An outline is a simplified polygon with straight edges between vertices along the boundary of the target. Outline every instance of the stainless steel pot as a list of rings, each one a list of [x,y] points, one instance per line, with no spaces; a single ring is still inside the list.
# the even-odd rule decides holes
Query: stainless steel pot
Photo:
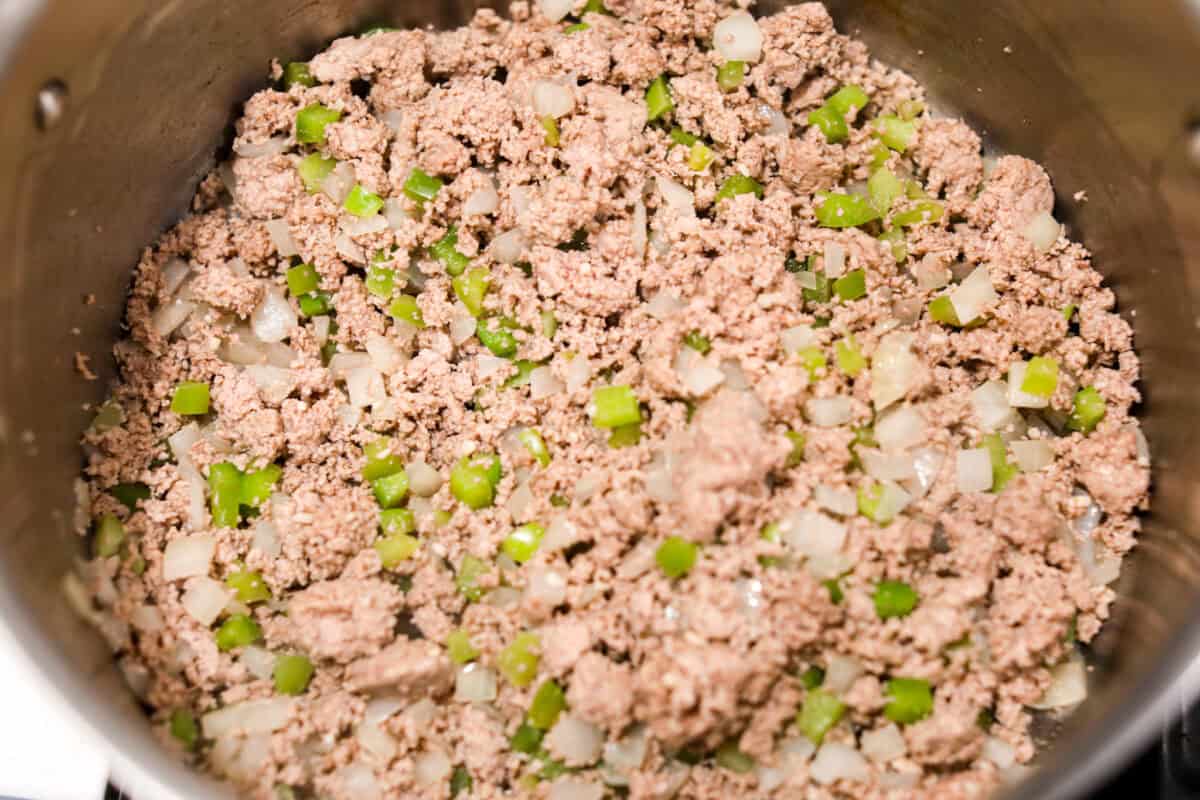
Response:
[[[236,105],[262,84],[270,57],[301,58],[340,33],[357,29],[369,20],[442,26],[464,20],[475,3],[398,3],[364,0],[9,0],[0,4],[0,241],[5,243],[0,289],[0,617],[56,689],[109,744],[117,779],[144,798],[209,796],[217,785],[188,771],[161,749],[113,670],[105,647],[66,609],[57,585],[81,545],[70,531],[71,483],[80,463],[76,438],[114,371],[107,353],[118,334],[125,290],[140,248],[183,214],[196,183],[225,139]],[[1188,665],[1200,656],[1200,375],[1200,23],[1194,3],[1142,0],[958,3],[951,0],[834,0],[830,4],[842,29],[862,36],[880,58],[907,69],[927,84],[944,108],[966,116],[996,149],[1022,153],[1047,164],[1060,194],[1058,214],[1091,249],[1135,328],[1145,376],[1145,426],[1155,457],[1155,505],[1135,557],[1118,584],[1123,600],[1094,650],[1093,697],[1065,726],[1040,770],[1019,792],[1036,797],[1078,796],[1118,766],[1155,732]],[[72,366],[75,351],[90,355],[101,381],[84,382]],[[1087,203],[1071,199],[1084,189]]]

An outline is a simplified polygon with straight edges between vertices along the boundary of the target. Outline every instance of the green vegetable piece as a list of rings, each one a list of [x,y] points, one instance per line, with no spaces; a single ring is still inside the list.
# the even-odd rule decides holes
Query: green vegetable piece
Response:
[[[850,301],[862,298],[866,295],[865,271],[860,269],[850,271],[833,282],[833,290],[842,301]]]
[[[215,634],[215,640],[219,650],[225,652],[240,647],[249,645],[260,640],[262,635],[261,627],[252,618],[245,614],[234,614],[228,618],[220,625]]]
[[[542,116],[539,122],[545,133],[543,143],[550,147],[559,147],[561,140],[561,133],[556,119],[552,116]],[[586,29],[586,24],[580,23],[584,27],[581,29]]]
[[[388,312],[394,319],[407,323],[422,330],[425,326],[421,309],[415,297],[405,294],[401,294],[389,305]]]
[[[580,16],[590,13],[594,13],[611,16],[612,12],[604,5],[603,0],[587,0]]]
[[[508,359],[514,358],[519,348],[519,343],[509,328],[501,321],[493,321],[489,326],[489,320],[480,319],[477,323],[476,334],[482,344],[495,356]]]
[[[1068,429],[1086,434],[1093,431],[1106,414],[1106,402],[1103,397],[1095,388],[1090,386],[1077,391],[1073,400],[1073,409],[1068,418],[1067,425]]]
[[[878,141],[871,150],[871,160],[870,165],[873,169],[877,169],[886,165],[889,160],[892,151],[885,145]]]
[[[521,724],[510,740],[510,746],[514,751],[531,755],[537,753],[540,748],[544,732],[528,724]]]
[[[903,101],[898,104],[898,113],[901,119],[908,121],[912,120],[919,116],[925,109],[924,103],[916,100],[909,99]]]
[[[240,510],[242,491],[242,472],[230,462],[220,462],[210,466],[208,481],[210,492],[210,507],[214,527],[236,527],[240,520]]]
[[[483,590],[478,584],[479,578],[488,573],[489,569],[488,565],[480,559],[468,554],[463,557],[455,577],[455,585],[459,592],[468,600],[472,602],[477,602],[483,597]]]
[[[484,300],[490,284],[490,272],[487,268],[476,267],[461,275],[452,278],[452,287],[455,294],[473,316],[478,317],[482,314]]]
[[[906,237],[902,229],[898,228],[892,228],[879,235],[879,239],[889,245],[894,259],[897,263],[905,263],[908,254]]]
[[[888,525],[894,518],[894,510],[884,507],[883,503],[884,489],[882,485],[873,483],[865,487],[859,489],[857,493],[857,506],[860,513],[880,525]]]
[[[391,297],[395,288],[395,270],[377,263],[373,263],[368,266],[366,278],[364,282],[367,291],[372,295],[386,299]]]
[[[732,60],[724,63],[717,68],[716,82],[724,92],[731,92],[737,89],[744,80],[746,72],[746,65],[744,61]]]
[[[553,310],[542,310],[540,314],[542,335],[549,339],[553,339],[557,331],[558,323],[555,314]]]
[[[562,712],[567,708],[567,704],[564,691],[554,680],[546,680],[539,686],[532,699],[528,715],[528,723],[541,730],[548,730],[552,728]]]
[[[248,605],[269,600],[272,595],[270,589],[258,571],[246,569],[241,569],[226,576],[225,582],[226,586],[233,590],[238,600]]]
[[[860,226],[879,218],[879,212],[867,197],[855,194],[824,193],[819,195],[820,204],[815,207],[816,219],[821,226],[832,228],[844,228]]]
[[[316,316],[326,315],[332,310],[331,297],[327,293],[321,292],[317,292],[298,297],[298,302],[302,315],[309,318]]]
[[[315,194],[321,190],[325,180],[335,168],[338,162],[332,158],[325,157],[317,153],[312,153],[304,158],[298,163],[297,170],[308,194]]]
[[[347,196],[343,205],[346,211],[358,217],[370,217],[378,213],[384,206],[384,201],[380,196],[367,190],[359,184],[355,184]]]
[[[867,366],[867,360],[851,334],[835,344],[835,360],[838,368],[842,373],[851,378],[857,377]]]
[[[371,483],[373,493],[382,509],[393,509],[399,506],[403,501],[408,492],[409,486],[409,479],[406,472],[402,470],[394,474],[376,479]]]
[[[829,594],[831,602],[839,606],[844,600],[844,593],[841,587],[838,579],[832,578],[822,581],[822,585],[826,588]]]
[[[434,199],[444,184],[441,178],[430,176],[418,168],[414,168],[410,173],[402,188],[406,196],[418,203]]]
[[[273,678],[276,691],[285,695],[299,695],[304,693],[308,687],[314,672],[314,666],[309,658],[303,655],[295,654],[285,654],[277,657],[273,669]]]
[[[456,766],[453,771],[450,780],[450,795],[452,799],[464,792],[469,794],[473,788],[473,781],[469,772],[462,766]]]
[[[672,579],[677,579],[687,574],[694,565],[697,558],[699,548],[697,544],[677,536],[670,536],[660,544],[655,553],[655,559],[658,565],[665,575]]]
[[[381,510],[379,520],[380,528],[385,535],[404,534],[409,534],[415,531],[416,527],[414,514],[411,509],[396,508]]]
[[[873,597],[874,606],[880,619],[887,619],[906,616],[913,611],[918,602],[918,594],[912,587],[903,582],[891,580],[885,580],[877,584]]]
[[[669,136],[674,144],[690,147],[700,141],[698,137],[690,133],[678,126],[674,126],[669,132]]]
[[[533,428],[524,428],[517,435],[518,440],[540,466],[544,467],[548,466],[551,460],[551,456],[543,438],[539,431]]]
[[[804,433],[794,430],[790,430],[784,433],[792,445],[792,449],[787,457],[786,466],[791,467],[799,466],[803,462],[806,442],[806,437]]]
[[[482,465],[489,480],[494,486],[499,483],[503,475],[502,466],[499,457],[494,454],[487,453],[483,454],[478,454],[473,457],[474,462]]]
[[[1054,394],[1058,384],[1059,365],[1056,360],[1043,356],[1036,356],[1027,363],[1025,375],[1020,387],[1022,392],[1039,397],[1048,398]]]
[[[816,346],[810,346],[797,352],[800,363],[808,373],[810,381],[817,381],[824,375],[824,371],[827,366],[827,358],[823,352]]]
[[[536,677],[539,663],[540,638],[532,632],[522,632],[516,636],[512,642],[498,654],[496,664],[498,669],[510,683],[519,688],[530,685]]]
[[[406,533],[394,533],[377,539],[372,545],[379,556],[382,566],[386,569],[393,569],[403,562],[411,558],[419,550],[420,540]]]
[[[715,196],[715,203],[740,195],[752,193],[761,199],[764,194],[763,186],[756,180],[748,176],[738,173],[730,176],[724,180]]]
[[[892,225],[902,227],[910,227],[922,224],[934,223],[940,220],[944,214],[944,206],[939,202],[932,200],[921,200],[911,208],[893,215]]]
[[[464,457],[457,462],[451,470],[450,485],[452,496],[473,510],[491,506],[494,500],[495,482],[489,476],[488,462],[477,457]]]
[[[1062,309],[1062,313],[1065,320],[1069,322],[1072,318],[1077,310],[1077,306],[1074,304],[1068,304]]]
[[[917,123],[913,121],[905,120],[889,115],[880,115],[874,122],[874,133],[889,149],[904,153],[915,135]]]
[[[363,453],[366,459],[362,472],[362,476],[365,481],[371,482],[403,471],[404,465],[400,457],[396,452],[393,440],[389,437],[381,437],[363,447]]]
[[[689,155],[688,166],[690,170],[697,172],[702,172],[712,163],[714,156],[713,151],[706,145],[702,142],[696,142],[691,146]]]
[[[531,522],[514,529],[503,541],[501,547],[502,551],[518,564],[526,563],[535,555],[545,534],[545,529],[540,523]]]
[[[991,491],[997,493],[1003,491],[1009,482],[1019,474],[1020,470],[1018,464],[1007,463],[993,470],[993,484]]]
[[[608,441],[608,447],[615,449],[619,449],[625,447],[634,446],[640,442],[642,434],[641,423],[635,423],[627,425],[623,425],[612,429]]]
[[[131,513],[136,511],[139,500],[149,499],[151,495],[149,487],[142,483],[120,483],[109,489],[109,493],[126,507]]]
[[[583,22],[579,22],[568,26],[564,30],[564,34],[571,34],[588,30],[591,26]],[[553,121],[553,118],[547,117],[546,119]]]
[[[812,288],[802,288],[802,295],[805,301],[816,303],[824,303],[828,302],[832,299],[833,287],[833,282],[826,277],[823,271],[817,271],[812,273],[816,279],[816,286]]]
[[[173,710],[169,719],[169,733],[188,750],[194,750],[200,740],[200,729],[194,716],[188,709],[178,708]]]
[[[430,255],[442,264],[450,276],[461,275],[470,265],[470,259],[456,250],[458,238],[457,233],[457,226],[452,225],[448,229],[446,234],[429,248]]]
[[[671,92],[665,76],[660,75],[651,82],[645,94],[645,98],[647,106],[647,122],[653,122],[674,109],[674,104]]]
[[[683,339],[683,344],[688,347],[698,352],[702,355],[707,355],[711,349],[711,342],[708,337],[704,335],[698,330],[692,330],[685,335]]]
[[[843,115],[829,105],[824,105],[808,114],[807,120],[810,125],[814,125],[820,129],[829,143],[837,143],[845,141],[849,135],[849,127]]]
[[[948,295],[941,295],[930,302],[928,309],[930,318],[936,322],[953,327],[962,327],[952,303]]]
[[[304,62],[290,62],[284,67],[282,79],[285,87],[290,88],[297,85],[307,87],[313,87],[317,85],[317,81],[311,72],[308,63]]]
[[[867,105],[870,99],[868,94],[860,87],[856,85],[845,85],[827,99],[825,104],[844,117],[849,115],[852,111],[861,112]]]
[[[739,749],[735,740],[725,742],[715,752],[715,761],[718,766],[736,773],[745,774],[754,770],[756,764],[754,759]]]
[[[320,277],[315,267],[311,264],[303,263],[292,267],[287,270],[286,279],[289,292],[292,296],[297,297],[308,294],[317,290],[320,284]]]
[[[122,523],[115,515],[107,513],[100,516],[94,525],[94,531],[92,545],[94,557],[105,558],[117,555],[125,538],[126,533]]]
[[[881,215],[886,215],[891,209],[897,199],[903,195],[904,187],[901,181],[886,167],[882,167],[874,172],[868,181],[868,191],[872,203]]]
[[[594,426],[601,428],[615,428],[639,423],[642,419],[638,397],[629,385],[614,385],[596,388],[593,392],[592,399],[588,410]]]
[[[361,39],[376,35],[381,33],[397,31],[398,29],[393,27],[382,25],[376,25],[365,28],[359,35]]]
[[[530,383],[532,371],[542,364],[538,362],[525,359],[521,359],[514,362],[517,372],[506,380],[504,384],[504,388],[517,388],[526,385]]]
[[[811,690],[820,687],[824,681],[825,671],[816,665],[811,665],[800,676],[800,680],[805,689]]]
[[[328,108],[318,103],[314,103],[297,112],[295,127],[295,134],[297,142],[304,144],[310,144],[323,145],[326,140],[326,126],[339,121],[342,116],[342,112]]]
[[[933,700],[930,684],[926,680],[907,678],[893,678],[886,683],[886,696],[890,699],[884,709],[884,715],[891,721],[902,724],[912,724],[926,717],[932,712]]]
[[[176,414],[192,416],[205,414],[209,412],[210,406],[210,390],[208,384],[200,382],[185,381],[178,384],[174,390],[170,406],[170,410]]]
[[[262,468],[247,473],[242,477],[240,504],[254,508],[258,508],[270,498],[274,486],[282,476],[282,467],[275,464],[269,464]]]
[[[845,711],[845,706],[837,696],[823,688],[808,691],[796,719],[797,728],[814,744],[820,745],[824,737],[841,719]]]
[[[465,664],[477,659],[481,652],[471,644],[469,633],[464,629],[459,628],[453,631],[447,635],[445,643],[451,660],[458,664]]]

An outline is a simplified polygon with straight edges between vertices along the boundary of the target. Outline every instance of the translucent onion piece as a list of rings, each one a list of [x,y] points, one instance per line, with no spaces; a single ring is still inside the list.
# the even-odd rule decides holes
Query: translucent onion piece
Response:
[[[1010,442],[1009,446],[1018,465],[1024,473],[1036,472],[1052,464],[1054,460],[1054,449],[1048,441],[1037,439],[1031,440],[1019,440]]]
[[[222,583],[208,577],[200,576],[189,579],[180,601],[186,612],[201,625],[207,627],[213,623],[230,602],[231,595]]]
[[[1030,706],[1036,709],[1045,710],[1074,706],[1087,698],[1087,683],[1086,668],[1082,659],[1075,655],[1071,659],[1056,666],[1051,669],[1051,683],[1040,700]]]
[[[605,736],[602,730],[591,723],[564,713],[546,736],[545,744],[552,753],[562,758],[568,766],[580,766],[592,764],[600,758],[605,740]]]
[[[1033,217],[1021,232],[1024,237],[1031,243],[1037,252],[1045,253],[1052,249],[1061,234],[1061,226],[1055,218],[1048,212],[1041,212]]]
[[[811,398],[805,402],[806,415],[813,424],[819,427],[835,427],[847,423],[851,418],[852,411],[851,398],[842,396],[826,398]]]
[[[656,176],[655,181],[657,188],[667,207],[678,213],[689,215],[695,215],[695,203],[694,194],[682,185],[671,179],[663,176]]]
[[[835,489],[822,484],[817,486],[814,491],[814,498],[820,507],[842,516],[849,516],[855,514],[857,510],[857,503],[855,493],[849,489]]]
[[[783,541],[793,550],[810,557],[828,556],[840,553],[844,545],[847,531],[846,525],[823,514],[808,510],[801,510],[784,518],[781,524]]]
[[[904,738],[896,724],[889,724],[883,727],[863,733],[859,740],[862,752],[866,757],[878,763],[885,763],[904,756],[906,752],[906,744]]]
[[[163,580],[172,581],[195,576],[207,575],[216,549],[216,538],[207,534],[194,534],[177,538],[168,543],[165,549],[163,559]]]
[[[810,777],[818,783],[824,785],[840,780],[853,781],[867,781],[871,773],[867,762],[857,750],[845,744],[834,742],[826,742],[818,751],[810,766]]]
[[[151,320],[151,327],[156,334],[164,338],[168,337],[186,321],[196,308],[196,304],[179,298],[174,298],[159,306],[153,313]]]
[[[909,404],[885,411],[876,421],[874,429],[876,438],[882,450],[904,450],[924,442],[927,434],[927,427],[925,419],[917,409]]]
[[[659,289],[645,305],[646,312],[652,317],[659,320],[665,320],[683,308],[684,304],[677,296],[667,289]]]
[[[494,673],[488,668],[476,663],[469,663],[459,669],[456,677],[455,692],[455,699],[466,702],[490,702],[497,697],[497,681]]]
[[[467,197],[463,207],[463,214],[468,216],[483,215],[489,215],[495,213],[499,207],[499,195],[490,181]]]
[[[992,380],[985,383],[971,392],[971,398],[972,406],[979,420],[981,428],[986,432],[992,432],[1000,430],[1013,423],[1016,415],[1008,401],[1008,389],[1007,384],[1001,381]]]
[[[956,471],[957,486],[960,492],[982,492],[990,489],[993,482],[992,466],[989,451],[985,448],[959,450],[957,454]]]
[[[763,41],[763,35],[757,23],[749,13],[742,11],[725,18],[715,26],[713,33],[713,45],[725,61],[738,61],[757,62],[761,56]]]
[[[279,256],[287,258],[299,254],[298,246],[291,235],[289,225],[285,219],[274,219],[263,222]]]
[[[264,294],[263,299],[251,314],[250,323],[255,336],[263,342],[279,342],[286,338],[298,323],[298,317],[279,288],[270,286]]]
[[[254,645],[250,645],[242,648],[238,654],[238,659],[251,675],[263,681],[272,677],[275,660],[275,656],[265,648]]]
[[[569,114],[574,108],[574,95],[569,87],[557,82],[548,80],[538,80],[533,85],[531,91],[531,99],[534,110],[538,117],[550,117],[557,119]]]
[[[548,366],[541,366],[532,370],[530,374],[530,381],[531,399],[536,400],[548,398],[561,392],[565,386],[553,373],[552,369]]]
[[[420,460],[409,462],[406,467],[406,472],[409,478],[411,492],[418,496],[429,497],[436,493],[443,484],[443,480],[439,472],[424,462]]]
[[[835,653],[830,659],[826,668],[825,678],[822,687],[836,694],[841,694],[847,691],[853,684],[865,671],[863,665],[855,658]]]
[[[518,229],[514,229],[501,234],[492,240],[490,247],[492,253],[499,263],[512,264],[520,260],[526,246],[526,241],[522,232]]]
[[[840,277],[845,273],[847,256],[845,248],[842,245],[835,242],[828,242],[824,248],[824,270],[827,278],[833,279]]]
[[[786,329],[780,333],[780,342],[786,352],[795,353],[817,344],[817,337],[814,330],[809,325],[798,325]]]
[[[979,266],[956,288],[949,293],[949,298],[960,324],[965,325],[979,317],[998,302],[998,296],[993,288],[987,267]]]
[[[286,137],[272,137],[262,142],[249,143],[240,140],[235,143],[233,149],[238,156],[246,158],[256,158],[281,154],[287,150],[288,144]]]
[[[915,381],[921,363],[912,350],[914,336],[910,333],[894,330],[883,337],[872,356],[870,393],[872,401],[877,411],[881,410],[904,397]]]
[[[205,714],[201,719],[201,728],[205,738],[212,739],[220,738],[239,730],[249,735],[273,732],[282,728],[290,721],[297,701],[291,697],[274,697],[267,699],[246,701],[225,707]]]

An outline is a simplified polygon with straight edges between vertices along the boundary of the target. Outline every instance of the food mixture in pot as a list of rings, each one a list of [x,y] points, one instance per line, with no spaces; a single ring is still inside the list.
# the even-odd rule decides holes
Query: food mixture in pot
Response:
[[[984,158],[979,136],[962,121],[932,116],[914,79],[876,62],[814,2],[760,18],[716,0],[544,0],[513,3],[509,20],[482,9],[466,27],[447,32],[377,29],[340,40],[308,62],[275,65],[276,85],[246,102],[229,159],[201,183],[191,214],[142,255],[128,304],[128,335],[115,349],[122,377],[88,433],[79,522],[92,554],[66,582],[71,601],[105,634],[130,685],[179,756],[263,800],[533,796],[543,798],[980,797],[1021,776],[1036,751],[1029,724],[1086,698],[1086,667],[1077,652],[1109,615],[1122,557],[1133,545],[1148,492],[1148,454],[1135,418],[1139,358],[1087,251],[1063,235],[1046,171],[1023,157]]]

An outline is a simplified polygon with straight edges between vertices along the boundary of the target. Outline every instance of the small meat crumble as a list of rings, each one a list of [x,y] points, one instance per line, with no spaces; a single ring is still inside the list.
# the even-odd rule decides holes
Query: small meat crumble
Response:
[[[87,433],[78,525],[93,556],[65,581],[70,600],[101,631],[164,740],[188,761],[261,800],[428,798],[980,797],[1021,776],[1034,755],[1033,713],[1061,713],[1087,696],[1080,645],[1097,635],[1148,498],[1149,455],[1135,418],[1139,362],[1111,291],[1051,215],[1055,195],[1044,169],[1021,157],[983,158],[979,136],[960,120],[931,117],[913,78],[877,63],[814,2],[760,18],[718,0],[512,3],[510,20],[484,9],[457,31],[377,30],[339,40],[308,62],[274,66],[276,85],[246,102],[230,158],[201,183],[191,214],[142,255],[128,303],[128,338],[115,346],[122,379]]]

